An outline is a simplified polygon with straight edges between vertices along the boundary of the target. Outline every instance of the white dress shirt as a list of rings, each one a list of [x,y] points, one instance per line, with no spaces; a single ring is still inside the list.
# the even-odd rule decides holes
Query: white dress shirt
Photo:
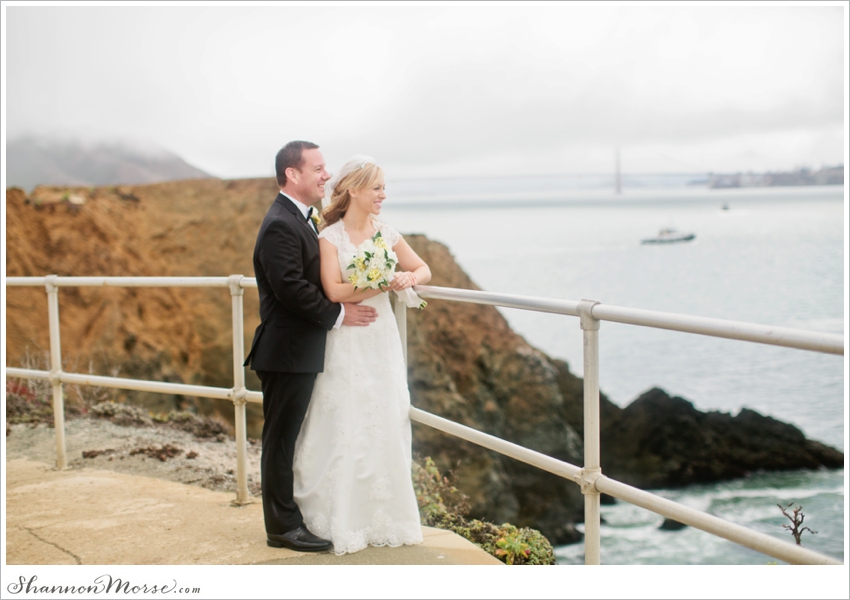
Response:
[[[302,214],[306,221],[307,220],[307,216],[311,207],[289,196],[281,190],[280,193],[293,202]],[[340,312],[333,329],[339,329],[344,318],[345,312],[344,304],[340,303]]]

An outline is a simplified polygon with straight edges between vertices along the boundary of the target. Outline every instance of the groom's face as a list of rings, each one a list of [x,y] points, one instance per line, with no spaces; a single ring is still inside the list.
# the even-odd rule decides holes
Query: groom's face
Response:
[[[300,169],[294,169],[288,170],[287,176],[291,179],[297,199],[306,204],[312,204],[322,199],[324,195],[324,185],[331,178],[326,170],[324,158],[318,149],[307,149],[302,151],[302,157],[303,163]]]

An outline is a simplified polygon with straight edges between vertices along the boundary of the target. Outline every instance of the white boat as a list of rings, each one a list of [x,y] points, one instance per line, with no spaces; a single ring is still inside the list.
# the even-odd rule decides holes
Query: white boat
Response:
[[[661,244],[692,241],[696,237],[694,233],[683,233],[671,228],[662,228],[657,237],[644,239],[640,242],[643,244]]]

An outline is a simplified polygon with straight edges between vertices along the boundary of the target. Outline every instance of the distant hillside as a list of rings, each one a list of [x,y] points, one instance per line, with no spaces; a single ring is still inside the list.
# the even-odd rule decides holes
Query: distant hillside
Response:
[[[45,138],[27,137],[7,142],[6,163],[7,187],[15,186],[29,190],[38,185],[65,185],[86,186],[126,184],[133,185],[179,180],[210,178],[214,176],[190,165],[177,155],[159,148],[146,148],[128,143],[110,142],[87,143],[68,140],[52,140]]]

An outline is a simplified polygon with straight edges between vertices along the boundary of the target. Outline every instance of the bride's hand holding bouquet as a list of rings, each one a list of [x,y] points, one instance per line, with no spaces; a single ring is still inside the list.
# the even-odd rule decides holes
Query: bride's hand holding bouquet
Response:
[[[354,286],[355,291],[361,288],[385,291],[394,290],[399,298],[409,307],[424,309],[427,303],[416,294],[412,288],[416,283],[415,273],[409,271],[395,272],[395,268],[398,264],[398,258],[379,231],[374,236],[361,243],[347,268],[353,270],[348,279]]]

